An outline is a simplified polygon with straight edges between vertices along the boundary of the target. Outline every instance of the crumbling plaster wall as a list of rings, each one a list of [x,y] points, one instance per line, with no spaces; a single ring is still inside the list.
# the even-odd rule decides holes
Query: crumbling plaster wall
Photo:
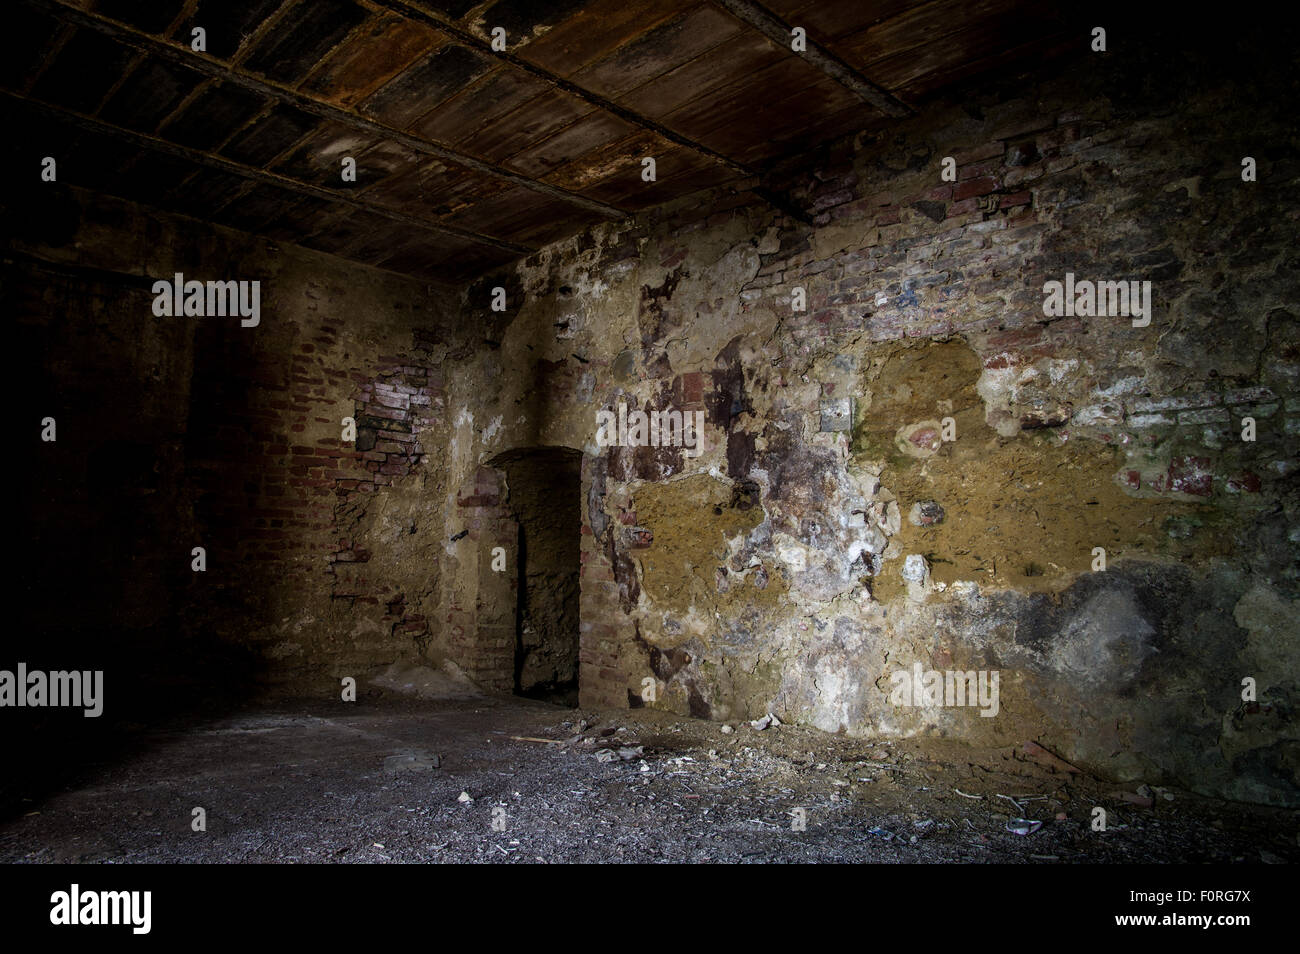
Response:
[[[451,384],[452,472],[460,475],[508,447],[563,445],[583,450],[582,696],[588,704],[651,705],[715,719],[784,718],[858,736],[940,733],[998,745],[1036,739],[1065,757],[1104,774],[1172,781],[1231,797],[1293,805],[1296,801],[1296,437],[1300,429],[1295,229],[1298,166],[1276,85],[1215,79],[1212,65],[1191,63],[1179,74],[1076,73],[1037,88],[1004,89],[803,158],[792,200],[814,211],[810,226],[742,196],[714,193],[588,232],[469,292],[466,305],[481,321],[488,313],[490,286],[508,288],[511,321]],[[622,402],[645,409],[701,409],[707,414],[705,452],[596,446],[596,412]],[[1155,314],[1147,328],[1124,317],[1053,318],[1044,314],[1044,283],[1074,272],[1080,280],[1151,280]],[[1002,676],[996,717],[971,707],[900,707],[890,703],[890,674],[919,662],[925,669],[995,670]],[[835,429],[836,401],[851,400],[848,430]],[[1241,180],[1241,157],[1258,161],[1258,182]],[[958,181],[940,179],[941,159],[956,159]],[[1257,703],[1242,702],[1242,678],[1255,679]],[[1256,441],[1241,440],[1245,416],[1258,422]],[[1106,549],[1106,570],[1094,572],[1094,547]],[[1130,58],[1125,69],[1155,71],[1157,64]],[[807,294],[806,311],[793,308],[794,288]]]

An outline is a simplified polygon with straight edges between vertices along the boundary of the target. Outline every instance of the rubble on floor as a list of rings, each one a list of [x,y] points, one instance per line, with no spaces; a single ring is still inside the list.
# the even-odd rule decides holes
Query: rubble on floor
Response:
[[[861,740],[773,722],[761,731],[744,722],[727,734],[719,724],[654,711],[570,710],[501,697],[438,702],[389,696],[357,705],[284,705],[213,718],[200,729],[135,729],[131,757],[93,766],[67,790],[34,800],[0,827],[0,862],[474,862],[783,862],[1256,862],[1300,860],[1292,813],[1213,800],[1154,786],[1136,791],[1037,761],[1020,748],[978,749],[945,739]],[[190,828],[195,805],[206,808],[206,832]]]

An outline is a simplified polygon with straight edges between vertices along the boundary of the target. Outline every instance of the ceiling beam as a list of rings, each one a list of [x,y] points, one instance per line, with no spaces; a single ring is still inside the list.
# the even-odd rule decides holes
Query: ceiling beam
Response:
[[[875,84],[837,56],[808,37],[805,50],[797,54],[866,102],[890,116],[905,117],[913,114],[913,110],[881,87]],[[776,15],[753,0],[714,0],[734,16],[758,30],[783,49],[790,50],[793,29]]]
[[[94,282],[131,287],[150,293],[154,280],[151,276],[138,274],[71,262],[61,262],[50,260],[37,253],[9,247],[5,249],[0,260],[4,267],[27,267],[88,282]]]
[[[517,185],[607,218],[620,219],[629,215],[624,210],[522,175],[465,154],[440,146],[397,129],[314,99],[282,86],[257,79],[232,69],[204,53],[192,52],[189,47],[162,40],[131,27],[75,9],[62,0],[24,0],[58,18],[100,32],[137,51],[155,54],[206,75],[250,90],[292,106],[317,117],[336,122],[362,132],[396,142],[424,155],[429,155]]]
[[[23,97],[6,90],[0,90],[0,95],[70,125],[124,140],[142,148],[149,149],[291,192],[341,204],[392,220],[405,226],[444,236],[450,236],[503,250],[515,255],[526,255],[536,251],[536,247],[518,244],[447,224],[432,222],[357,198],[345,192],[326,189],[177,144],[149,135],[124,129],[66,108]]]

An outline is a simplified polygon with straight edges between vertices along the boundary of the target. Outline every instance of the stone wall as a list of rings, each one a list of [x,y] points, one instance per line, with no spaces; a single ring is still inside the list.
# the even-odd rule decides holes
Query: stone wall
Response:
[[[466,310],[485,321],[491,286],[508,288],[511,324],[449,387],[458,459],[466,468],[508,448],[541,444],[583,449],[582,697],[590,705],[650,705],[714,719],[778,717],[856,736],[938,734],[1003,745],[1034,739],[1089,769],[1121,778],[1163,779],[1236,798],[1296,803],[1294,615],[1297,595],[1296,436],[1300,429],[1295,218],[1298,167],[1279,90],[1295,86],[1283,70],[1245,84],[1192,53],[1180,61],[1133,55],[1035,84],[1006,85],[791,162],[786,191],[813,219],[803,223],[744,194],[712,192],[557,244],[468,292]],[[600,447],[597,412],[643,409],[705,412],[705,453],[694,458],[678,447]],[[893,675],[921,669],[998,672],[1001,696],[996,717],[973,707],[893,704]],[[1045,282],[1151,281],[1153,317],[1047,315]],[[1258,181],[1242,181],[1243,156],[1256,159]],[[955,160],[956,182],[942,179],[945,156]],[[1255,679],[1257,699],[1242,699],[1245,678]]]

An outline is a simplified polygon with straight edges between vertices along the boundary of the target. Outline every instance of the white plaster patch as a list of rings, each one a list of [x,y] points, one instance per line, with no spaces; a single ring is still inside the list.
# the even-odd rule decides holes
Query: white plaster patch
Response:
[[[809,551],[806,547],[786,534],[779,534],[774,539],[775,546],[778,558],[794,573],[802,572],[807,568]]]
[[[816,674],[815,681],[817,691],[810,721],[816,728],[833,733],[850,724],[851,720],[849,700],[857,696],[858,684],[847,677],[843,671],[831,668],[831,660],[824,659],[819,661],[815,669]]]
[[[1075,373],[1079,367],[1079,361],[1076,359],[1067,359],[1063,360],[1052,360],[1049,364],[1048,371],[1049,379],[1053,385],[1058,384],[1069,376]]]
[[[1094,392],[1101,397],[1118,397],[1134,393],[1144,386],[1144,379],[1139,377],[1127,377],[1119,380],[1106,388],[1099,388]]]

